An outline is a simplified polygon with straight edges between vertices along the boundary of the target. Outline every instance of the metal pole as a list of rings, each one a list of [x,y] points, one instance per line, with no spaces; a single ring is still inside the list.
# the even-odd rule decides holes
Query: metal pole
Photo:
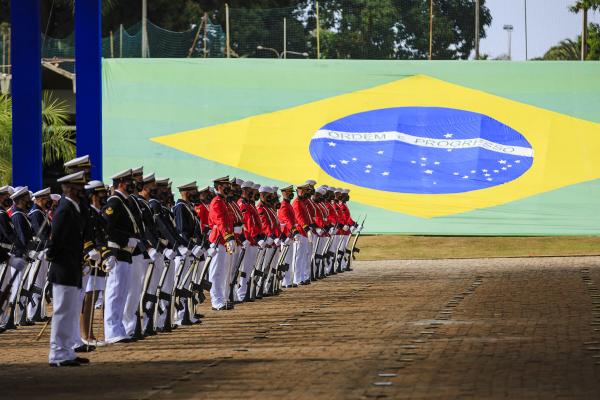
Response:
[[[6,36],[3,32],[2,37],[2,73],[4,73],[6,69]]]
[[[512,30],[508,30],[508,59],[511,60],[512,60],[512,54],[511,50],[512,46],[512,39],[511,41]]]
[[[110,46],[111,58],[114,58],[114,43],[113,36],[113,32],[111,29],[110,34]]]
[[[582,22],[583,26],[582,33],[581,57],[581,61],[585,61],[587,57],[587,47],[588,31],[587,27],[588,21],[587,23],[588,17],[588,10],[586,9],[582,9]]]
[[[475,5],[475,58],[477,61],[480,57],[479,40],[480,42],[480,29],[479,25],[480,23],[479,19],[480,13],[480,0],[476,0]]]
[[[120,53],[120,58],[124,57],[123,56],[123,26],[121,23],[119,28],[120,40],[119,47]]]
[[[319,3],[317,0],[316,5],[316,30],[317,50],[317,59],[320,59],[320,28],[319,9]]]
[[[528,35],[527,16],[527,0],[524,0],[524,8],[525,36],[525,59],[527,62],[528,58]]]
[[[286,54],[287,50],[287,41],[286,22],[286,18],[284,18],[283,21],[283,58],[285,59],[287,58]]]
[[[225,4],[226,20],[226,57],[230,59],[230,29],[229,12],[229,8],[227,3]]]
[[[142,54],[142,58],[144,58],[148,57],[148,50],[147,27],[147,0],[142,0],[142,49],[141,47]]]
[[[204,58],[208,57],[207,56],[207,29],[208,17],[206,12],[205,11],[203,18],[204,16],[204,22],[203,41],[203,50]]]
[[[432,60],[432,35],[433,13],[433,0],[430,0],[430,9],[429,28],[429,60]]]

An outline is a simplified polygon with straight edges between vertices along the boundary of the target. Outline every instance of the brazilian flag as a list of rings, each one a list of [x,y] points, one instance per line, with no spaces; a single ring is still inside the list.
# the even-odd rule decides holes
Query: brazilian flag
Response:
[[[104,175],[139,165],[161,177],[171,177],[177,184],[196,179],[202,184],[226,174],[270,185],[296,184],[311,178],[322,184],[350,189],[353,216],[368,215],[367,231],[385,233],[493,235],[558,235],[597,234],[600,230],[600,88],[600,63],[542,62],[452,62],[225,59],[108,59],[103,62],[103,121]]]

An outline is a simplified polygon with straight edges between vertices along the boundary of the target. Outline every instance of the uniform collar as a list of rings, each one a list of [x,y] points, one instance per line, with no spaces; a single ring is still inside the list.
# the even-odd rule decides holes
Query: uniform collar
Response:
[[[80,212],[80,208],[79,204],[69,197],[65,196],[63,196],[63,198],[71,202],[77,211],[79,214]]]

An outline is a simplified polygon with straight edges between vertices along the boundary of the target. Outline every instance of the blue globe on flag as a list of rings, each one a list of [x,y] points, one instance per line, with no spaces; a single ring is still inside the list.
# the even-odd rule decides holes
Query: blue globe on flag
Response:
[[[312,158],[326,173],[336,179],[362,187],[391,192],[421,194],[440,194],[459,193],[485,189],[515,180],[525,173],[533,164],[533,149],[523,135],[510,127],[486,115],[463,110],[435,107],[400,107],[367,111],[347,116],[327,124],[317,131],[311,140],[309,150]]]

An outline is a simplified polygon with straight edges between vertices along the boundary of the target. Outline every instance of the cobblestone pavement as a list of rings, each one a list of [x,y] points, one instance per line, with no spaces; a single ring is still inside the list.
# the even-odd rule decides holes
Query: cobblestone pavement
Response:
[[[319,282],[225,312],[206,311],[205,323],[135,343],[102,348],[91,354],[92,365],[79,368],[49,368],[47,364],[48,332],[37,342],[33,340],[41,326],[28,327],[0,335],[0,399],[242,399],[353,399],[376,398],[405,399],[600,399],[600,291],[600,257],[562,258],[357,262],[353,272],[336,275]]]

